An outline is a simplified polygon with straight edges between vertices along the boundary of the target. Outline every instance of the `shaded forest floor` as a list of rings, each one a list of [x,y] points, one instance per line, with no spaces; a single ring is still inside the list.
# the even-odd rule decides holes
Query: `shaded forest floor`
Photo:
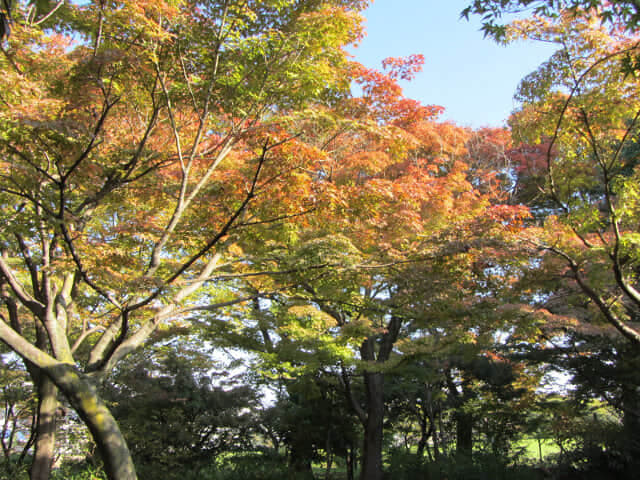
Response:
[[[613,469],[601,468],[583,471],[556,462],[556,450],[552,445],[543,443],[543,456],[548,455],[543,463],[535,460],[539,453],[537,440],[524,444],[526,458],[520,460],[520,464],[507,464],[504,459],[490,455],[475,455],[473,460],[456,456],[443,457],[438,461],[419,460],[415,455],[397,452],[387,457],[385,479],[392,480],[582,480],[630,479],[634,477]],[[224,461],[208,464],[203,462],[198,465],[138,465],[139,479],[160,478],[168,480],[348,480],[349,476],[343,462],[334,462],[329,472],[325,464],[317,463],[313,465],[312,474],[290,472],[286,456],[270,456],[258,454],[241,454],[227,456]],[[75,463],[64,463],[54,471],[51,480],[106,480],[106,476],[100,466],[86,461]],[[0,480],[28,480],[28,469],[26,464],[10,472],[6,465],[0,466]],[[352,477],[359,478],[357,470]]]

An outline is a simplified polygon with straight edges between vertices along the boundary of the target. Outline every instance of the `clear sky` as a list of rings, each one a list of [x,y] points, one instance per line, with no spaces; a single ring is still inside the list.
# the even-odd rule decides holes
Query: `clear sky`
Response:
[[[405,95],[420,101],[424,104],[435,104],[445,107],[444,119],[451,120],[461,125],[474,127],[502,125],[516,105],[512,99],[519,81],[549,57],[553,51],[548,45],[522,42],[506,46],[497,45],[493,40],[483,38],[478,17],[468,21],[459,18],[461,11],[469,4],[467,0],[375,0],[365,13],[367,36],[353,52],[357,60],[369,67],[380,68],[382,59],[422,53],[425,57],[424,71],[411,82],[403,84]]]

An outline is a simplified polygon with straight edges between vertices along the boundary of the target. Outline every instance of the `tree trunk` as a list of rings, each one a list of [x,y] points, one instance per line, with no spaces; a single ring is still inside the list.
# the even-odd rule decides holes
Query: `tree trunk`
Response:
[[[382,480],[383,476],[382,459],[384,413],[384,373],[377,371],[370,371],[364,370],[364,377],[366,400],[366,412],[358,414],[364,427],[364,437],[360,480]],[[399,317],[392,317],[387,325],[386,332],[378,338],[370,337],[363,342],[360,348],[361,360],[375,362],[380,365],[389,360],[394,344],[397,339],[402,323]],[[376,357],[376,346],[378,346],[378,351]]]
[[[456,423],[456,453],[459,455],[463,455],[470,458],[472,456],[473,442],[473,415],[459,411],[455,413]]]
[[[325,480],[330,480],[331,478],[331,472],[333,464],[333,455],[329,453],[327,453],[327,461],[325,475]]]
[[[378,372],[365,372],[364,374],[366,395],[367,399],[367,417],[364,426],[364,437],[360,480],[382,480],[383,476],[382,461],[383,433],[384,407],[384,378],[382,373]]]
[[[50,476],[54,460],[55,450],[56,426],[56,411],[58,406],[57,395],[57,389],[54,383],[45,375],[39,374],[37,382],[38,386],[38,406],[34,457],[30,472],[30,480],[48,480]]]
[[[439,410],[437,414],[438,427],[439,437],[438,444],[439,452],[444,456],[448,455],[450,448],[450,444],[448,436],[444,427],[443,414],[442,410]]]
[[[56,410],[58,406],[57,396],[58,390],[54,383],[35,365],[30,362],[26,362],[26,366],[32,380],[37,389],[38,401],[35,430],[35,451],[30,473],[30,480],[46,480],[50,477],[55,455],[56,427]],[[46,330],[41,322],[36,322],[36,346],[44,351],[48,351],[49,337]],[[17,318],[13,323],[19,327]]]
[[[440,460],[439,439],[439,433],[438,428],[436,424],[436,412],[433,405],[431,392],[428,392],[427,400],[428,399],[426,415],[429,417],[430,425],[431,435],[433,439],[433,456],[436,461]]]
[[[313,472],[311,462],[312,453],[307,445],[304,445],[297,441],[293,441],[291,446],[289,462],[289,475],[291,479],[296,479],[314,480]]]
[[[623,431],[623,435],[626,453],[629,458],[633,459],[633,463],[637,465],[640,461],[640,402],[634,388],[629,389],[625,388],[622,399],[623,415],[622,421]]]
[[[539,459],[542,464],[543,459],[542,452],[542,441],[540,437],[537,438],[537,439],[539,455]]]
[[[422,459],[424,455],[425,447],[426,449],[428,439],[431,435],[431,431],[427,427],[428,416],[422,411],[420,421],[420,438],[417,447],[417,454],[418,458]]]
[[[326,480],[330,480],[331,476],[331,471],[333,463],[333,456],[331,442],[331,429],[329,429],[327,433],[326,443],[325,446],[325,450],[327,458],[326,472],[325,477]]]
[[[99,396],[95,387],[89,378],[77,371],[71,364],[57,364],[43,369],[65,396],[89,429],[95,442],[109,480],[137,480],[135,469],[128,447],[115,419]]]
[[[64,395],[89,429],[100,453],[109,480],[137,480],[135,470],[131,456],[125,440],[113,416],[99,396],[95,387],[89,378],[78,371],[72,363],[61,362],[30,343],[15,330],[0,320],[0,339],[26,360],[39,368],[41,372],[48,376]]]
[[[471,457],[473,445],[473,414],[464,411],[465,403],[472,397],[472,393],[468,387],[468,382],[463,376],[461,384],[462,393],[458,392],[458,387],[455,383],[451,369],[447,369],[445,373],[447,385],[449,390],[449,396],[455,412],[454,417],[456,424],[456,454]]]
[[[355,476],[354,472],[355,468],[355,449],[353,445],[349,444],[347,448],[345,459],[347,475],[347,480],[354,480]]]

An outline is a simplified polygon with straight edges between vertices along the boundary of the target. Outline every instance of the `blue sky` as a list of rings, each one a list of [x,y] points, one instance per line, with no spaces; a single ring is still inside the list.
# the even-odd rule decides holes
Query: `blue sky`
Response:
[[[355,58],[366,66],[379,68],[383,59],[390,56],[398,57],[421,53],[426,59],[423,72],[411,82],[403,84],[405,95],[418,100],[425,104],[437,104],[446,108],[443,119],[451,120],[461,125],[474,127],[503,125],[510,112],[516,107],[513,97],[519,81],[549,57],[552,51],[548,45],[522,42],[506,46],[497,45],[493,40],[483,38],[479,19],[473,17],[470,22],[459,18],[460,13],[469,2],[465,0],[377,0],[365,11],[367,35],[358,48],[353,51]]]

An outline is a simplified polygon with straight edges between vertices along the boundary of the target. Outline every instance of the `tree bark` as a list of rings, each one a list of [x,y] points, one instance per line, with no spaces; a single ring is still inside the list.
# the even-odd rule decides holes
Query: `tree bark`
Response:
[[[355,476],[354,472],[355,468],[355,450],[354,445],[350,444],[347,447],[347,451],[345,457],[346,468],[347,474],[347,480],[354,480]]]
[[[91,433],[104,464],[105,471],[109,480],[137,480],[135,469],[128,447],[115,419],[99,396],[95,387],[90,379],[76,370],[72,365],[64,364],[57,364],[43,369],[69,401],[72,406],[88,427]]]
[[[471,457],[473,448],[473,414],[464,411],[464,406],[466,402],[472,395],[470,391],[466,388],[466,380],[462,380],[462,393],[460,393],[454,381],[451,370],[447,369],[445,373],[447,385],[449,390],[449,395],[455,410],[454,418],[456,423],[456,454]]]
[[[473,415],[459,411],[455,413],[456,425],[456,453],[471,458],[473,447]]]
[[[50,476],[53,465],[55,452],[56,432],[56,411],[58,406],[57,395],[57,389],[54,383],[45,375],[39,374],[37,379],[38,391],[38,406],[34,457],[30,472],[30,480],[48,480]]]
[[[431,392],[428,392],[427,398],[428,402],[426,407],[427,409],[427,413],[430,423],[431,434],[433,439],[433,456],[436,461],[440,460],[439,439],[439,433],[438,428],[436,424],[436,412],[433,403]]]
[[[366,414],[361,419],[364,429],[364,436],[360,480],[382,480],[383,476],[382,456],[384,413],[384,372],[373,370],[365,370],[363,374],[364,378],[366,399]],[[401,320],[397,317],[392,317],[387,325],[386,332],[379,337],[369,337],[361,344],[360,351],[362,360],[382,364],[389,360],[394,344],[397,339],[401,325]]]
[[[429,421],[429,417],[425,411],[421,411],[420,424],[420,438],[417,447],[417,454],[418,458],[423,459],[425,449],[428,450],[427,445],[428,440],[432,434],[433,430],[433,422]],[[428,426],[428,421],[429,423],[429,429]],[[429,456],[430,458],[430,451]]]
[[[40,368],[41,372],[48,376],[65,396],[89,429],[100,453],[109,480],[137,480],[135,470],[129,449],[116,421],[98,394],[96,389],[91,380],[76,369],[73,364],[59,361],[29,342],[16,331],[0,319],[0,338],[11,348],[23,358]]]
[[[25,362],[34,385],[37,387],[38,403],[36,417],[35,440],[35,448],[33,461],[30,471],[30,480],[48,480],[53,466],[55,452],[56,432],[56,410],[58,406],[57,396],[58,390],[54,383],[35,365],[30,362]],[[44,351],[48,350],[49,337],[42,323],[36,321],[36,346]]]
[[[383,476],[382,461],[383,433],[384,407],[384,378],[382,373],[376,372],[365,372],[364,374],[366,395],[367,399],[367,417],[364,426],[364,437],[362,459],[362,464],[360,480],[382,480]]]
[[[636,466],[640,458],[640,397],[635,386],[625,385],[623,391],[621,402],[623,413],[622,419],[623,435],[627,457],[634,459],[633,462]]]
[[[331,430],[329,429],[327,433],[325,448],[327,459],[326,471],[325,478],[326,480],[330,480],[331,476],[331,471],[333,463],[333,455],[331,441]]]

